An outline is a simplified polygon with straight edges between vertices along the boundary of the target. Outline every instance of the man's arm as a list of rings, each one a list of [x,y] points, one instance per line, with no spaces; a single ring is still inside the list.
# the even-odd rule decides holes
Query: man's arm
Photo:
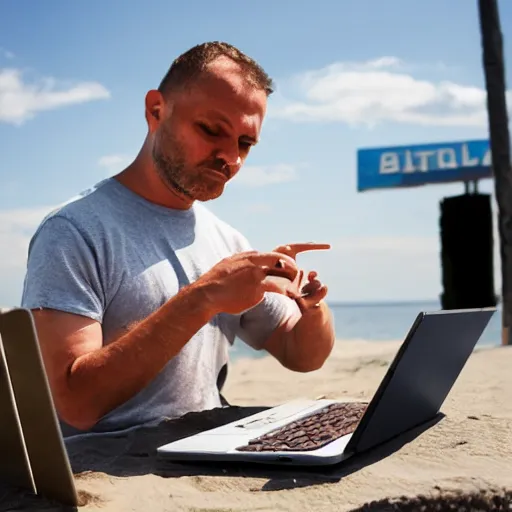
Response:
[[[308,372],[320,369],[332,351],[335,340],[335,335],[332,314],[325,302],[320,302],[319,307],[313,307],[303,310],[301,318],[291,327],[286,321],[274,331],[262,347],[276,358],[283,366],[293,371],[302,372]]]
[[[332,350],[335,340],[335,332],[332,314],[326,303],[316,297],[316,293],[326,294],[326,287],[322,287],[310,296],[295,300],[288,297],[276,294],[268,294],[264,301],[242,315],[240,328],[236,335],[255,350],[265,350],[273,356],[285,367],[293,371],[306,372],[317,370],[322,366]]]
[[[301,296],[295,300],[277,295],[267,296],[264,302],[242,316],[241,329],[238,335],[252,347],[258,350],[264,349],[277,359],[283,366],[293,371],[308,372],[321,368],[333,349],[335,338],[334,324],[332,314],[324,300],[327,294],[327,287],[318,280],[316,272],[309,272],[307,284],[303,285],[303,271],[296,276],[295,284],[301,291]],[[294,259],[299,252],[331,248],[329,244],[300,243],[281,246],[273,250]]]
[[[90,429],[102,416],[128,400],[146,386],[214,314],[209,307],[204,291],[201,286],[190,285],[182,290],[159,309],[113,343],[103,347],[101,323],[83,316],[49,309],[33,310],[34,319],[53,396],[59,416],[68,424],[82,430]]]
[[[295,261],[278,253],[241,253],[221,261],[192,284],[184,287],[157,310],[117,339],[104,346],[101,326],[110,291],[97,253],[101,253],[90,238],[66,218],[54,217],[41,226],[31,241],[22,302],[22,306],[33,311],[44,362],[58,414],[67,423],[81,430],[87,430],[106,414],[129,399],[145,387],[211,317],[221,312],[236,314],[251,308],[261,301],[266,291],[287,292],[266,279],[270,273],[293,277],[297,272]]]

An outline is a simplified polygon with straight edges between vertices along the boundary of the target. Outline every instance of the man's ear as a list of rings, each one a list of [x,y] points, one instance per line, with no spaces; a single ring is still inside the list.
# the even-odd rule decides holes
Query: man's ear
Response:
[[[145,99],[145,115],[148,126],[149,131],[152,132],[159,126],[162,117],[163,109],[165,104],[164,99],[160,91],[156,90],[151,90],[147,92]]]

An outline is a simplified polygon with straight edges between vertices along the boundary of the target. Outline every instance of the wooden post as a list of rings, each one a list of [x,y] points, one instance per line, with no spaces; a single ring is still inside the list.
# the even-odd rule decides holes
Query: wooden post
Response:
[[[512,345],[511,333],[512,315],[512,173],[510,143],[508,124],[508,115],[506,101],[506,91],[502,35],[497,0],[478,0],[482,49],[482,57],[486,83],[488,119],[492,165],[495,182],[495,191],[498,208],[498,227],[500,239],[500,244],[502,287],[502,345]]]

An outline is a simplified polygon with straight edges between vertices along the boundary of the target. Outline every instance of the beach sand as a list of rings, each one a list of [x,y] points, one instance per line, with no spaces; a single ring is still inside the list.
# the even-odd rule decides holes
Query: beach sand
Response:
[[[370,343],[363,341],[339,341],[329,360],[321,370],[308,374],[296,374],[282,368],[271,358],[237,361],[230,369],[224,393],[229,402],[239,407],[188,415],[185,419],[164,423],[158,428],[68,447],[81,502],[80,511],[122,512],[201,511],[254,511],[258,512],[436,510],[512,510],[512,347],[481,348],[474,352],[442,408],[445,417],[426,430],[413,432],[408,436],[335,467],[311,470],[219,464],[202,465],[164,464],[155,460],[154,448],[171,440],[242,417],[264,406],[272,406],[299,397],[369,399],[376,389],[399,345],[395,342]],[[0,510],[20,510],[61,511],[66,509],[40,499],[10,489],[0,491]]]

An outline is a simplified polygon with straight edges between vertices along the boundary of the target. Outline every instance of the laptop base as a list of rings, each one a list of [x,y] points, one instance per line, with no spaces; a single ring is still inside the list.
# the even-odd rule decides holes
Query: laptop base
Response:
[[[266,464],[295,465],[306,466],[321,466],[337,464],[349,456],[344,450],[351,438],[351,434],[345,435],[318,449],[299,451],[288,450],[284,451],[244,451],[239,449],[253,439],[305,417],[309,416],[333,404],[347,403],[346,401],[326,400],[305,400],[292,401],[269,409],[243,419],[162,446],[157,449],[158,458],[167,461],[215,461],[238,462],[256,462]]]

